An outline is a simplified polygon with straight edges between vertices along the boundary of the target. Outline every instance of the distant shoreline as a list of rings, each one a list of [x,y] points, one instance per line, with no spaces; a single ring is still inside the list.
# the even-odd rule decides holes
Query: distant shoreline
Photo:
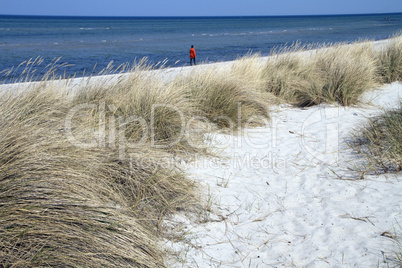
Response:
[[[226,61],[211,63],[201,63],[195,66],[169,67],[149,70],[149,72],[153,72],[156,78],[161,78],[164,82],[168,82],[180,75],[188,75],[192,70],[201,69],[214,68],[218,69],[225,68],[229,68],[237,61],[233,60],[231,61]],[[65,87],[69,89],[74,90],[90,83],[97,83],[101,82],[106,83],[113,83],[125,77],[129,76],[131,72],[124,72],[122,73],[86,76],[62,79],[48,80],[45,83],[56,83],[60,86]],[[40,81],[31,81],[29,82],[25,82],[11,83],[0,85],[0,90],[22,89],[34,85],[44,83]],[[392,38],[376,41],[368,41],[372,43],[374,48],[383,46],[389,42]],[[269,56],[263,56],[259,57],[261,61],[262,66],[272,55]],[[306,53],[307,58],[309,53],[314,53],[316,49],[302,51],[297,53]]]
[[[246,15],[224,16],[93,16],[71,15],[32,15],[10,14],[0,14],[0,17],[21,17],[36,18],[40,17],[45,18],[94,18],[94,19],[98,18],[102,18],[113,19],[113,18],[120,19],[126,19],[130,18],[137,19],[141,19],[148,18],[155,19],[162,18],[160,19],[173,18],[178,18],[180,19],[187,18],[191,19],[196,18],[198,19],[203,18],[241,18],[245,17],[256,18],[289,18],[296,17],[294,18],[305,17],[332,17],[347,16],[345,17],[354,16],[362,16],[385,15],[395,15],[402,14],[402,12],[392,12],[388,13],[356,13],[334,14],[321,14],[299,15]]]

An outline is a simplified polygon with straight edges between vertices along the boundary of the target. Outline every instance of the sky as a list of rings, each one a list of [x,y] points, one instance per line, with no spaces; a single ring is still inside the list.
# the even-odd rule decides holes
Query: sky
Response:
[[[267,16],[288,15],[313,15],[346,14],[385,13],[389,13],[402,12],[402,0],[201,0],[197,1],[193,0],[0,0],[0,14],[5,15],[40,15],[75,16],[252,16],[263,15]]]

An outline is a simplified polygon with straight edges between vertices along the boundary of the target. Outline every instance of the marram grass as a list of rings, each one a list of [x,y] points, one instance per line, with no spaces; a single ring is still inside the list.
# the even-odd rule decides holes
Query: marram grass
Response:
[[[401,81],[402,77],[402,37],[399,35],[392,37],[386,47],[377,52],[378,63],[380,76],[385,83],[389,83],[397,81]]]
[[[174,82],[177,86],[186,89],[188,97],[195,108],[194,115],[199,117],[220,127],[227,128],[235,128],[258,121],[262,118],[269,118],[267,97],[263,92],[259,91],[252,87],[243,84],[243,80],[229,71],[220,69],[211,68],[207,70],[198,70],[192,71],[187,77],[179,77]]]
[[[380,115],[369,119],[367,123],[358,130],[354,138],[350,144],[360,153],[365,156],[367,165],[366,168],[369,171],[374,171],[378,173],[389,172],[397,172],[402,170],[402,106],[401,103],[398,109],[385,111]]]
[[[322,46],[314,51],[309,51],[304,47],[297,44],[282,51],[274,57],[269,58],[266,64],[262,77],[265,81],[265,90],[274,94],[282,99],[298,106],[310,106],[319,104],[324,102],[331,103],[337,103],[341,105],[348,106],[358,103],[359,98],[364,91],[376,86],[377,76],[376,58],[370,44],[362,43],[347,45]]]
[[[164,218],[178,210],[186,210],[197,207],[199,203],[193,191],[195,184],[184,176],[172,163],[171,167],[162,165],[160,159],[172,158],[170,154],[144,146],[134,148],[124,160],[121,159],[117,148],[105,147],[82,148],[71,143],[67,138],[64,122],[69,112],[74,106],[74,102],[50,86],[42,86],[39,88],[1,93],[0,124],[0,260],[2,267],[41,267],[45,266],[74,267],[165,267],[166,256],[160,242],[164,234],[162,226]],[[75,121],[74,130],[78,132],[87,127],[85,119]]]
[[[193,151],[193,148],[187,143],[184,133],[188,129],[186,124],[194,113],[193,105],[187,97],[184,88],[175,86],[171,83],[167,84],[161,80],[152,75],[152,67],[143,62],[141,65],[137,66],[122,78],[115,82],[105,81],[95,82],[87,87],[80,89],[73,99],[74,105],[84,105],[89,104],[93,107],[90,111],[90,119],[93,121],[86,124],[96,127],[99,123],[99,116],[103,116],[105,122],[113,119],[117,129],[114,130],[117,137],[119,129],[125,129],[125,138],[133,144],[138,144],[142,146],[150,143],[178,152]],[[113,131],[109,127],[108,131]],[[109,132],[107,136],[111,136]]]

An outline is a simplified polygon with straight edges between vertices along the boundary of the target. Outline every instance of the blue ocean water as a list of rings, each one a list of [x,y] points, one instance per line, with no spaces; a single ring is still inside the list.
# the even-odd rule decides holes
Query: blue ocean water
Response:
[[[0,16],[0,71],[9,69],[29,59],[39,57],[43,58],[44,65],[61,56],[61,61],[72,65],[57,71],[61,74],[68,76],[80,76],[99,72],[113,60],[115,66],[145,57],[153,64],[167,59],[168,66],[183,66],[189,64],[189,49],[192,44],[197,49],[197,62],[213,62],[233,60],[250,52],[259,52],[263,55],[269,55],[271,48],[299,41],[303,43],[319,43],[350,42],[360,39],[380,40],[388,38],[402,29],[402,13],[392,14],[321,16],[267,17],[68,17]],[[0,81],[6,80],[4,71],[0,76]],[[17,70],[14,75],[19,75]]]

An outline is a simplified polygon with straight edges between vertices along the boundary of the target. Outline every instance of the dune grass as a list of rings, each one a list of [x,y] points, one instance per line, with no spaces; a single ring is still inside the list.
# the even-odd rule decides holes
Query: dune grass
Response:
[[[377,54],[379,68],[379,72],[381,76],[383,82],[388,83],[397,81],[401,81],[402,77],[402,39],[401,34],[397,34],[390,39],[389,43],[385,48],[378,51]]]
[[[378,173],[389,172],[396,172],[402,170],[402,140],[401,136],[402,130],[402,102],[398,109],[390,110],[386,111],[382,114],[376,117],[372,118],[356,133],[355,138],[351,141],[350,145],[360,153],[366,156],[367,162],[367,169]]]
[[[371,44],[363,43],[358,43],[349,45],[341,44],[329,46],[323,45],[314,51],[310,51],[311,47],[302,46],[297,43],[292,46],[276,51],[274,57],[269,58],[265,67],[262,79],[266,80],[264,89],[289,102],[300,107],[316,105],[324,102],[329,103],[336,103],[346,106],[352,105],[357,103],[362,93],[366,90],[376,86],[377,77],[376,60]]]
[[[0,121],[0,215],[0,262],[5,267],[74,266],[165,267],[168,257],[160,242],[163,238],[174,239],[171,232],[165,233],[163,223],[165,218],[178,211],[201,211],[202,205],[199,195],[195,194],[195,183],[186,178],[173,159],[177,152],[184,154],[200,152],[188,144],[182,131],[190,131],[192,138],[199,138],[198,142],[203,143],[202,132],[197,136],[186,122],[192,117],[198,118],[202,110],[189,89],[190,83],[165,83],[152,75],[152,67],[141,61],[130,73],[115,80],[107,76],[72,93],[59,84],[48,80],[49,76],[36,83],[32,83],[13,90],[1,92]],[[267,114],[266,106],[256,100],[245,105],[248,109],[237,111],[239,103],[249,97],[251,93],[227,80],[215,87],[212,82],[206,86],[208,75],[201,84],[204,90],[214,88],[224,95],[232,90],[228,98],[235,97],[232,119],[237,123],[239,111],[243,116],[253,108]],[[225,111],[214,115],[227,116],[229,110]],[[224,104],[214,109],[225,109]]]
[[[244,87],[248,89],[252,89],[257,91],[261,91],[264,86],[264,82],[261,78],[262,76],[263,68],[265,61],[261,57],[261,53],[251,53],[251,52],[246,55],[234,61],[231,67],[230,71],[230,75],[236,80]]]
[[[34,81],[46,81],[64,78],[66,78],[56,74],[56,70],[57,71],[68,68],[72,66],[71,64],[61,62],[61,57],[52,59],[46,66],[43,66],[44,59],[38,56],[37,58],[32,58],[19,64],[19,65],[6,70],[1,70],[0,73],[4,76],[4,80],[0,82],[0,84],[5,83],[28,83]]]
[[[397,261],[400,267],[401,265],[402,267],[402,244],[401,239],[402,238],[398,237],[398,241],[397,241],[399,249],[399,253],[398,251],[395,255]]]
[[[206,70],[197,70],[193,71],[187,76],[177,78],[174,84],[187,90],[187,94],[196,109],[194,115],[215,124],[219,127],[232,129],[242,126],[247,123],[251,124],[256,122],[263,118],[269,118],[268,109],[268,103],[265,95],[261,92],[251,87],[248,83],[243,84],[244,80],[240,79],[228,70],[210,68]],[[247,73],[243,73],[243,79],[247,79],[247,81],[253,81],[247,75]]]
[[[194,183],[186,178],[181,171],[174,166],[163,166],[160,160],[173,157],[169,153],[144,146],[133,147],[125,161],[121,159],[117,148],[100,146],[85,148],[75,145],[68,140],[65,131],[65,120],[75,104],[66,94],[48,84],[41,84],[26,90],[2,92],[0,111],[0,260],[2,267],[27,267],[50,266],[75,267],[80,266],[112,267],[165,267],[164,250],[159,243],[164,235],[162,223],[165,217],[178,210],[196,209],[199,204],[198,198],[194,193]],[[87,127],[87,119],[77,120],[73,126],[77,134]]]
[[[373,53],[372,44],[368,43],[360,43],[343,46],[337,45],[328,49],[320,49],[314,57],[314,64],[320,76],[323,77],[323,83],[320,92],[326,102],[332,103],[336,102],[342,105],[347,106],[358,103],[360,96],[367,90],[377,86],[376,80],[376,62]]]
[[[131,144],[131,147],[151,145],[154,147],[162,147],[168,150],[179,152],[191,152],[193,148],[189,144],[185,138],[185,133],[188,129],[186,125],[194,109],[186,94],[185,89],[172,84],[168,84],[152,75],[153,66],[143,61],[131,69],[129,73],[117,81],[99,81],[79,90],[73,101],[75,105],[89,104],[94,107],[90,111],[92,123],[86,123],[96,127],[101,119],[104,123],[112,119],[117,128],[113,130],[109,128],[109,132],[104,134],[109,138],[112,138],[112,143],[119,142],[119,128],[124,130],[124,138],[127,144]]]
[[[395,259],[400,268],[401,265],[402,267],[402,243],[401,234],[402,226],[401,226],[398,221],[396,224],[398,229],[397,230],[395,233],[395,241],[397,245],[398,249],[396,253],[395,254]],[[397,268],[397,265],[396,266]]]
[[[302,92],[309,93],[314,90],[315,84],[320,82],[320,77],[315,71],[310,61],[303,54],[307,48],[297,43],[291,46],[272,51],[273,56],[269,58],[264,67],[261,78],[264,82],[264,87],[263,89],[288,102],[298,105],[303,105],[299,102],[304,102]],[[318,102],[321,100],[316,100],[313,102]]]

